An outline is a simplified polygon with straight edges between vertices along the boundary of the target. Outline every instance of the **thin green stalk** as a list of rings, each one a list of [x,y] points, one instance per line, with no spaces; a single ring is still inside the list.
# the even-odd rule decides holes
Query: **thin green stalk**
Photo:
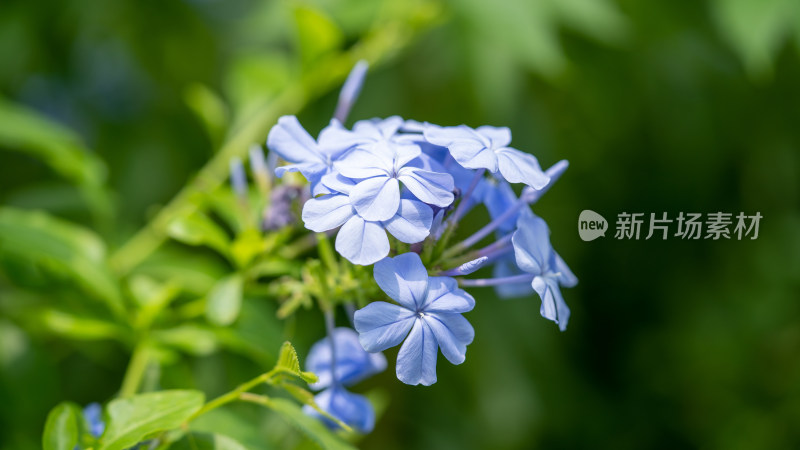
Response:
[[[264,373],[253,379],[242,384],[235,389],[207,403],[187,420],[187,423],[208,412],[226,404],[240,399],[241,395],[253,388],[261,384],[266,383],[277,373],[273,370],[272,371]]]
[[[135,346],[120,389],[119,396],[123,398],[135,395],[140,385],[149,362],[149,343],[142,341]]]

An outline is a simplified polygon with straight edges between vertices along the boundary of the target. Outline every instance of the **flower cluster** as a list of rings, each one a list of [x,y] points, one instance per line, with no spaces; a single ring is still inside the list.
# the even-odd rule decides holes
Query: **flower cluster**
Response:
[[[351,130],[342,125],[363,81],[366,68],[360,65],[345,84],[335,118],[314,139],[293,115],[282,117],[269,133],[266,146],[288,164],[275,168],[278,178],[289,172],[299,172],[309,182],[309,199],[303,203],[301,218],[307,230],[336,236],[335,250],[353,265],[372,266],[375,283],[394,302],[370,301],[351,316],[360,346],[354,349],[355,332],[341,329],[314,347],[309,369],[321,373],[325,391],[318,395],[319,406],[359,430],[371,428],[372,414],[361,397],[343,390],[348,382],[374,372],[375,363],[361,352],[377,353],[401,344],[396,361],[397,379],[411,385],[435,383],[438,351],[452,364],[461,364],[476,333],[463,314],[474,309],[475,299],[460,287],[493,286],[500,298],[529,296],[535,292],[541,299],[541,315],[565,330],[570,312],[559,289],[577,284],[577,279],[551,245],[548,225],[529,209],[566,171],[567,161],[561,161],[544,171],[534,156],[511,147],[511,131],[504,127],[441,126],[394,117],[357,121]],[[465,216],[482,205],[492,220],[464,239],[452,242]],[[466,278],[471,274],[486,267],[492,269],[492,278]]]

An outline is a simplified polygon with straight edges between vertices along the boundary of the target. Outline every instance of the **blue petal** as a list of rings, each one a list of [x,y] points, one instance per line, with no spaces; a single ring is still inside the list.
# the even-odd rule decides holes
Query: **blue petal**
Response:
[[[414,312],[400,306],[380,301],[370,303],[354,313],[354,325],[359,334],[359,341],[364,349],[369,352],[379,352],[398,345],[406,337],[414,322],[415,316]]]
[[[397,179],[384,176],[379,176],[361,181],[352,189],[349,195],[352,204],[361,217],[370,221],[383,221],[391,219],[398,211],[400,204],[400,188]]]
[[[497,158],[499,171],[506,180],[513,183],[523,183],[535,189],[539,190],[548,185],[550,179],[541,169],[536,158],[533,155],[508,147],[495,150]]]
[[[570,288],[575,286],[578,282],[577,278],[559,255],[554,251],[554,259],[553,270],[559,274],[557,279],[560,285],[564,287]]]
[[[351,385],[378,372],[384,371],[388,363],[382,353],[367,353],[360,344],[357,332],[351,328],[340,327],[333,330],[333,341],[336,348],[336,374],[335,381],[345,386]],[[331,369],[332,357],[332,349],[330,337],[326,337],[313,345],[306,359],[306,370],[315,373],[319,378],[318,382],[309,385],[312,389],[317,390],[331,386],[335,382]]]
[[[386,258],[374,265],[374,278],[381,289],[391,298],[412,311],[417,311],[424,304],[428,287],[428,274],[418,254],[410,252],[391,258]]]
[[[466,346],[472,342],[474,338],[474,330],[470,323],[460,314],[426,314],[423,319],[433,332],[443,355],[453,364],[461,364],[465,359]]]
[[[462,125],[457,127],[441,127],[431,126],[425,129],[424,135],[427,141],[433,144],[447,147],[455,160],[465,168],[474,169],[484,168],[493,173],[497,171],[497,157],[490,148],[491,142],[488,138],[482,136],[467,126]]]
[[[549,241],[549,232],[546,224],[543,219],[536,217],[531,214],[522,214],[518,220],[518,228],[512,238],[512,242],[514,249],[517,264],[523,271],[537,275],[545,274],[549,269],[548,264],[549,258],[552,251]]]
[[[430,277],[428,281],[428,289],[426,302],[423,309],[426,313],[430,312],[453,313],[461,313],[469,311],[473,309],[475,305],[475,301],[473,297],[465,291],[459,288],[455,279],[448,277]]]
[[[379,176],[390,176],[393,170],[393,164],[392,155],[387,152],[371,151],[360,148],[354,148],[333,164],[337,171],[348,178],[359,179],[369,178]]]
[[[321,184],[330,191],[349,195],[350,191],[355,187],[356,183],[352,179],[345,177],[340,174],[332,171],[321,178]]]
[[[366,397],[349,392],[342,387],[337,386],[323,391],[314,398],[315,402],[320,408],[361,433],[368,433],[373,430],[375,421],[375,414],[372,406]],[[334,430],[340,428],[337,424],[319,413],[307,404],[302,410],[308,415],[320,419],[325,425]]]
[[[565,331],[569,317],[570,311],[561,294],[557,282],[554,278],[537,276],[532,282],[532,286],[539,295],[542,301],[540,313],[543,317],[553,321],[558,324],[561,331]]]
[[[530,282],[521,282],[515,283],[502,284],[495,286],[495,291],[500,299],[526,297],[534,293]],[[493,278],[503,278],[516,275],[524,274],[515,263],[514,255],[509,255],[499,259],[496,263],[493,269]]]
[[[446,173],[439,173],[420,169],[412,167],[405,167],[398,172],[398,178],[410,192],[423,202],[441,207],[449,206],[453,202],[454,198],[453,192],[454,188],[454,181],[452,176]]]
[[[322,232],[333,229],[342,225],[355,215],[348,196],[340,194],[328,194],[322,196],[310,199],[304,204],[302,212],[302,219],[306,227],[310,230],[317,232]]]
[[[384,226],[389,233],[402,242],[411,244],[423,241],[429,234],[433,219],[433,212],[430,206],[418,201],[403,199],[400,202],[400,207],[393,218],[384,222]]]
[[[320,153],[316,142],[301,125],[295,116],[284,116],[279,118],[278,122],[270,131],[267,140],[267,145],[271,151],[277,153],[280,157],[289,162],[295,163],[306,162],[324,162],[324,158]]]
[[[436,382],[436,364],[438,343],[435,336],[429,326],[422,319],[416,319],[410,333],[397,354],[396,373],[399,380],[410,385],[422,384],[428,386]]]
[[[483,201],[490,215],[493,220],[501,216],[517,202],[517,197],[509,184],[503,180],[496,180],[496,183],[487,183],[483,195]],[[499,226],[498,230],[505,233],[513,230],[516,226],[518,214],[515,214]]]
[[[94,402],[87,405],[82,412],[85,419],[89,427],[90,434],[98,439],[102,435],[105,429],[105,424],[102,419],[102,406],[98,403]]]
[[[362,143],[370,141],[364,137],[348,130],[336,119],[332,119],[328,127],[324,128],[320,133],[318,141],[318,147],[321,152],[334,160],[341,156],[345,151]]]
[[[511,133],[509,127],[502,127],[483,126],[476,128],[476,132],[490,140],[491,144],[490,147],[494,149],[508,146],[511,141]]]
[[[335,243],[335,249],[353,264],[364,265],[370,265],[376,263],[388,255],[390,248],[389,241],[385,231],[378,223],[366,221],[358,216],[352,216],[339,230]]]

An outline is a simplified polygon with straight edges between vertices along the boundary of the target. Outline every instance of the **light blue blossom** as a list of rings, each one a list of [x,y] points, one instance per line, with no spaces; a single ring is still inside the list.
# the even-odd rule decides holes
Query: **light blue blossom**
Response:
[[[364,138],[356,147],[345,154],[334,165],[339,174],[354,180],[358,180],[350,195],[352,203],[358,212],[364,219],[373,221],[387,220],[395,215],[400,203],[401,184],[420,201],[439,207],[449,206],[454,200],[453,192],[454,184],[452,176],[445,172],[429,170],[423,167],[424,163],[416,160],[423,154],[418,145],[399,139],[395,139],[394,134],[402,123],[400,117],[392,117],[381,121],[362,121],[356,124],[353,132]]]
[[[549,238],[549,230],[544,220],[529,213],[520,215],[517,228],[512,239],[517,265],[524,272],[534,275],[531,285],[540,297],[542,301],[540,312],[542,316],[557,323],[563,332],[566,328],[569,317],[570,311],[563,298],[559,286],[572,287],[576,285],[578,280],[558,254],[552,248]]]
[[[365,434],[371,432],[375,423],[375,415],[374,410],[368,399],[361,395],[350,392],[340,385],[334,385],[315,396],[315,402],[321,409],[345,423],[357,431]],[[302,410],[310,416],[318,418],[330,428],[335,429],[340,428],[337,424],[324,416],[310,406],[305,405]]]
[[[386,258],[374,265],[374,278],[383,291],[400,305],[380,301],[371,303],[356,312],[354,318],[355,327],[359,334],[359,341],[367,352],[378,352],[403,343],[397,356],[396,371],[398,379],[404,383],[430,385],[436,382],[436,371],[437,349],[441,348],[443,354],[452,364],[460,364],[465,360],[466,346],[474,340],[474,330],[462,314],[473,309],[475,302],[469,294],[458,288],[456,280],[448,277],[429,277],[420,257],[415,253],[406,253],[393,258]]]
[[[355,65],[349,74],[342,87],[334,114],[334,117],[344,124],[346,118],[349,114],[350,110],[358,97],[364,82],[369,66],[366,61],[360,60]]]
[[[336,238],[335,247],[338,252],[352,263],[362,265],[374,264],[388,255],[390,248],[387,231],[400,241],[410,244],[420,242],[428,236],[433,218],[433,211],[429,205],[408,197],[400,199],[399,207],[392,218],[382,221],[370,221],[361,216],[351,202],[351,193],[355,186],[354,181],[337,174],[331,173],[320,182],[330,193],[308,200],[303,207],[302,218],[307,229],[317,232],[324,232],[341,226]]]
[[[355,330],[345,327],[340,327],[333,330],[333,343],[336,357],[334,374],[332,370],[333,354],[330,336],[326,337],[313,345],[306,360],[306,370],[315,373],[319,378],[318,382],[311,384],[310,387],[315,390],[323,389],[337,383],[345,386],[349,386],[372,375],[384,371],[388,363],[382,353],[367,353],[359,343],[358,335]]]
[[[473,129],[465,125],[450,127],[441,127],[433,125],[427,125],[424,130],[425,139],[430,143],[441,146],[447,147],[455,160],[464,167],[470,169],[486,169],[493,174],[499,174],[507,181],[513,183],[524,183],[535,189],[541,189],[548,184],[549,178],[541,169],[537,160],[534,156],[510,147],[511,135],[509,128],[499,127],[483,126]]]
[[[286,161],[293,164],[276,168],[276,176],[281,177],[287,172],[299,172],[311,183],[313,195],[319,193],[319,181],[323,175],[329,172],[335,160],[356,143],[352,139],[358,137],[351,134],[339,132],[345,129],[337,119],[332,119],[329,126],[322,130],[316,142],[301,125],[295,116],[282,116],[270,131],[267,140],[267,145],[270,150]]]
[[[88,425],[90,434],[96,438],[99,438],[103,433],[105,429],[105,424],[102,419],[102,406],[98,403],[89,403],[83,410],[83,415]]]

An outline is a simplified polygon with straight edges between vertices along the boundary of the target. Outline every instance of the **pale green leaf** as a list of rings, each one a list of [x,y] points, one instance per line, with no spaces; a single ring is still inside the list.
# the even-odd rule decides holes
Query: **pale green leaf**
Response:
[[[46,420],[42,443],[44,450],[73,450],[78,442],[79,436],[80,410],[76,405],[64,402],[58,405],[50,411]]]
[[[158,342],[169,347],[194,355],[201,356],[210,354],[217,350],[219,344],[215,333],[211,330],[195,324],[184,324],[169,329],[154,331],[151,336]]]
[[[227,326],[236,321],[240,312],[242,303],[243,277],[239,274],[232,274],[218,281],[208,294],[206,306],[206,318],[210,323],[221,326]]]
[[[132,446],[151,434],[179,427],[201,408],[204,402],[204,394],[198,391],[182,390],[175,390],[141,394],[128,398],[113,400],[107,407],[109,418],[106,430],[100,441],[99,450],[121,450]]]
[[[248,450],[241,443],[230,437],[221,434],[192,432],[187,434],[180,440],[170,446],[170,450]]]

